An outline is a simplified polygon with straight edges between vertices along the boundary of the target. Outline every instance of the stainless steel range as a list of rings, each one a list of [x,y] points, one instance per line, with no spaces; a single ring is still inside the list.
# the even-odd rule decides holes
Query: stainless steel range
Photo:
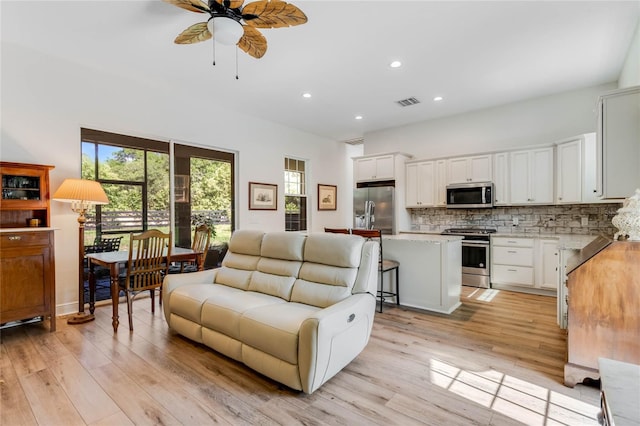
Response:
[[[497,229],[489,228],[450,228],[442,232],[442,235],[455,235],[463,237],[462,244],[462,285],[486,288],[490,288],[490,234],[495,233]]]

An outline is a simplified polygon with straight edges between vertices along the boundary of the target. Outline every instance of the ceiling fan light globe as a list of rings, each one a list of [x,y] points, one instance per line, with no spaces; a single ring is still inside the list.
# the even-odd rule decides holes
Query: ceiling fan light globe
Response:
[[[239,22],[227,17],[214,17],[208,21],[207,26],[208,30],[212,34],[215,41],[225,45],[236,45],[244,33],[243,27]]]

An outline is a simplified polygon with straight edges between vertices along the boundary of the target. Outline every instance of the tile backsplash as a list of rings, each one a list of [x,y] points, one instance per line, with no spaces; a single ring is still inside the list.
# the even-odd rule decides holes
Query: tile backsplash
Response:
[[[529,206],[497,207],[490,209],[462,209],[428,208],[411,210],[411,225],[413,230],[440,232],[448,228],[457,227],[483,227],[496,228],[500,233],[562,234],[603,235],[611,237],[618,231],[611,223],[611,219],[617,214],[617,210],[622,207],[622,203],[608,203],[606,204],[586,204],[543,206]],[[514,227],[514,218],[518,224]]]

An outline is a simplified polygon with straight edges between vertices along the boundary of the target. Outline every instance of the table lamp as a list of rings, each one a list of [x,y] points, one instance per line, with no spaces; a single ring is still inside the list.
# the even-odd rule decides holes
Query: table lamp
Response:
[[[100,183],[92,180],[78,179],[71,178],[65,180],[55,193],[52,198],[56,201],[71,203],[71,207],[72,211],[78,214],[79,236],[79,242],[78,246],[79,256],[79,309],[78,313],[68,318],[68,324],[79,324],[88,322],[95,319],[93,314],[85,312],[84,293],[84,229],[86,221],[86,212],[92,206],[98,204],[108,204],[109,201]]]

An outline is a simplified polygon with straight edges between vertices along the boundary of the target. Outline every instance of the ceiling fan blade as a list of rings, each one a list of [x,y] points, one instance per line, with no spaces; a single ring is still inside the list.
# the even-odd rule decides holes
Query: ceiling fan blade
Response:
[[[255,28],[247,26],[243,26],[244,30],[244,34],[239,41],[237,45],[241,49],[251,56],[252,56],[258,59],[262,57],[266,53],[267,47],[267,42],[265,37]]]
[[[199,13],[209,12],[209,8],[207,2],[203,0],[163,0],[166,2],[187,10]]]
[[[215,0],[215,2],[225,7],[233,9],[241,8],[244,2],[244,0]]]
[[[272,1],[264,0],[248,3],[241,12],[244,20],[247,25],[258,28],[276,28],[294,26],[303,24],[307,22],[307,17],[301,10],[294,5],[284,1],[276,0]]]
[[[178,35],[174,41],[177,44],[191,44],[207,40],[212,38],[212,35],[209,31],[207,27],[207,22],[203,22],[192,25],[188,28]]]

